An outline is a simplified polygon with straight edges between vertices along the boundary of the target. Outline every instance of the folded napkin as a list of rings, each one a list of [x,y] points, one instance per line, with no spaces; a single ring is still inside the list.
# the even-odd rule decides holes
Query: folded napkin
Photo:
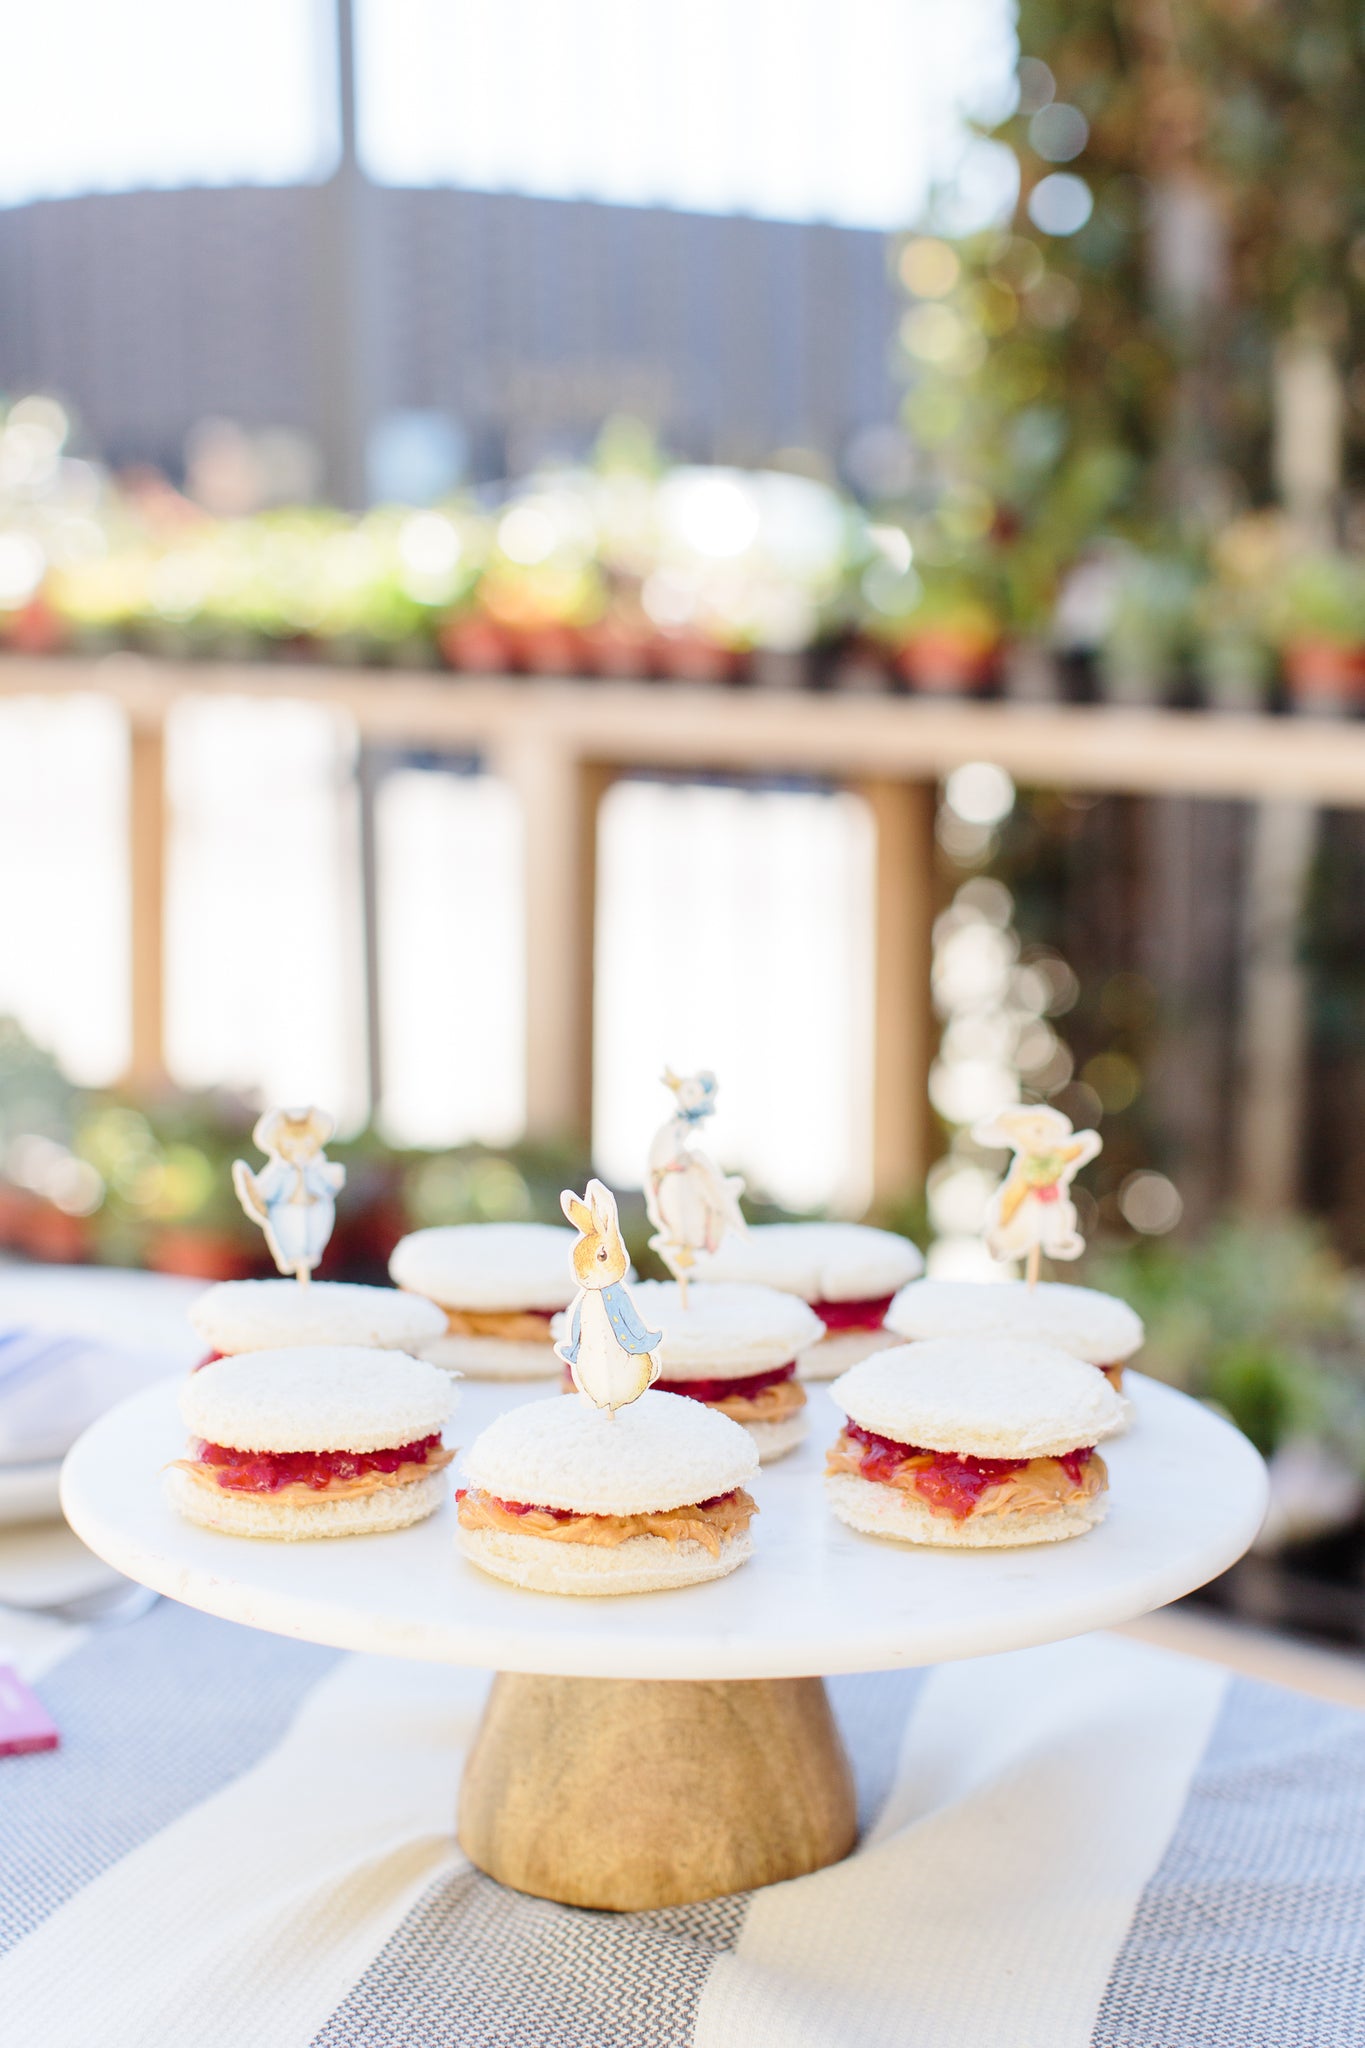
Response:
[[[28,1328],[0,1329],[0,1468],[50,1462],[62,1457],[85,1428],[102,1413],[129,1394],[176,1370],[176,1361],[161,1352],[144,1353],[118,1349],[85,1336]]]
[[[203,1283],[147,1273],[97,1268],[0,1266],[0,1468],[32,1467],[57,1461],[94,1419],[131,1393],[157,1380],[187,1369],[204,1350],[187,1321],[186,1308],[203,1289]]]

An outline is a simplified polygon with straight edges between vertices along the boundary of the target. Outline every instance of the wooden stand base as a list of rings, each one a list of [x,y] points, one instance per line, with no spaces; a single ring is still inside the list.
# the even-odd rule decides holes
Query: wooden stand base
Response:
[[[582,1907],[632,1911],[693,1902],[805,1874],[844,1858],[856,1841],[856,1800],[851,1772],[820,1678],[723,1682],[604,1680],[499,1674],[465,1768],[459,1808],[458,1840],[475,1866],[513,1889]]]

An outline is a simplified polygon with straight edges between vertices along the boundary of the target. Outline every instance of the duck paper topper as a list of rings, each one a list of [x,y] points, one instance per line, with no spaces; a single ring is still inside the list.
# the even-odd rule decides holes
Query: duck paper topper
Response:
[[[744,1185],[742,1177],[725,1175],[711,1157],[692,1143],[698,1126],[714,1112],[718,1081],[710,1069],[682,1078],[666,1067],[662,1079],[675,1096],[675,1112],[657,1133],[649,1149],[645,1187],[646,1209],[656,1232],[649,1241],[677,1279],[681,1306],[686,1307],[687,1275],[700,1251],[715,1251],[727,1229],[746,1230],[738,1200]]]
[[[1095,1130],[1075,1132],[1068,1118],[1053,1107],[1034,1105],[1007,1108],[975,1129],[972,1136],[982,1146],[1011,1148],[1015,1156],[987,1211],[985,1238],[993,1257],[1002,1260],[1027,1256],[1029,1283],[1036,1284],[1041,1253],[1065,1262],[1078,1258],[1084,1248],[1075,1207],[1068,1191],[1076,1172],[1102,1149],[1102,1140]]]
[[[615,1196],[598,1180],[591,1179],[582,1199],[568,1189],[560,1195],[563,1211],[580,1236],[571,1256],[580,1288],[569,1309],[569,1335],[555,1346],[556,1354],[569,1368],[576,1389],[595,1405],[611,1412],[638,1399],[661,1373],[658,1351],[663,1332],[647,1330],[623,1281],[630,1263],[620,1230]]]
[[[278,1109],[265,1112],[254,1127],[253,1142],[268,1155],[268,1164],[257,1173],[241,1159],[232,1164],[233,1185],[246,1215],[261,1227],[278,1271],[307,1283],[323,1255],[335,1223],[335,1198],[346,1180],[345,1165],[327,1160],[324,1148],[334,1132],[334,1120],[321,1109],[310,1107],[296,1110]]]

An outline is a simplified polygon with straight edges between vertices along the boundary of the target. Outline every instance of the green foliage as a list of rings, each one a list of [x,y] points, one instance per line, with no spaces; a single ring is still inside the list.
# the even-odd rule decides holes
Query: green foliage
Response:
[[[1089,1262],[1086,1279],[1133,1303],[1147,1327],[1142,1368],[1224,1409],[1266,1455],[1291,1438],[1309,1436],[1331,1443],[1365,1475],[1365,1353],[1353,1321],[1349,1278],[1317,1230],[1304,1221],[1262,1225],[1230,1220],[1194,1247],[1166,1239],[1146,1240],[1122,1252],[1098,1255]]]
[[[1279,641],[1313,640],[1351,649],[1365,644],[1365,563],[1341,557],[1315,556],[1290,564],[1268,605],[1269,622],[1274,635]]]
[[[1098,537],[1120,538],[1164,557],[1200,557],[1232,513],[1269,501],[1275,346],[1290,331],[1309,332],[1331,349],[1345,379],[1365,353],[1365,44],[1358,9],[1342,0],[1307,0],[1295,7],[1194,0],[1176,10],[1132,9],[1114,0],[1019,0],[1022,104],[989,138],[1017,158],[1020,198],[1008,226],[954,243],[955,269],[916,262],[914,242],[902,252],[902,274],[917,300],[901,329],[915,372],[905,414],[930,476],[920,489],[922,518],[963,490],[985,494],[993,513],[980,549],[993,560],[1010,626],[1035,631],[1046,623],[1062,576]],[[1044,232],[1031,215],[1041,181],[1059,174],[1084,182],[1093,210],[1076,233]],[[1357,372],[1346,427],[1347,486],[1365,480],[1365,414]],[[1329,609],[1338,592],[1313,577],[1297,601]],[[1071,122],[1080,147],[1051,143],[1059,114]],[[1212,633],[1214,666],[1229,659],[1230,634]],[[1254,630],[1240,635],[1230,658],[1241,665]]]

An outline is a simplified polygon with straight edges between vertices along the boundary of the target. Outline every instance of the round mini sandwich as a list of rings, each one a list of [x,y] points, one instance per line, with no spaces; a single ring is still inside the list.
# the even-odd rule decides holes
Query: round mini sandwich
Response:
[[[576,1233],[561,1226],[513,1222],[432,1227],[401,1238],[390,1259],[390,1273],[397,1286],[436,1303],[446,1316],[445,1334],[423,1346],[423,1355],[434,1363],[477,1379],[526,1380],[548,1377],[557,1371],[550,1329],[552,1316],[570,1302],[577,1288],[571,1259]]]
[[[759,1458],[749,1435],[736,1423],[695,1401],[651,1390],[613,1415],[578,1395],[525,1404],[503,1414],[473,1442],[463,1461],[470,1485],[458,1492],[458,1544],[466,1557],[490,1575],[531,1590],[576,1595],[635,1594],[690,1585],[728,1575],[751,1555],[749,1523],[757,1508],[746,1489]]]
[[[923,1271],[923,1258],[910,1240],[888,1231],[846,1221],[752,1225],[743,1233],[729,1232],[715,1252],[698,1260],[697,1277],[712,1281],[760,1283],[795,1295],[812,1307],[829,1333],[817,1347],[801,1353],[798,1364],[803,1378],[830,1380],[867,1355],[888,1345],[884,1318],[895,1291]]]
[[[796,1377],[798,1355],[823,1340],[824,1328],[815,1312],[796,1297],[766,1286],[712,1282],[689,1286],[686,1309],[681,1306],[677,1282],[644,1281],[632,1287],[633,1302],[644,1323],[663,1332],[658,1354],[663,1370],[655,1391],[687,1397],[744,1425],[758,1450],[761,1463],[769,1463],[793,1449],[807,1434],[806,1392]],[[572,1389],[572,1378],[565,1374],[565,1390]]]
[[[190,1455],[165,1469],[169,1503],[186,1518],[226,1534],[295,1541],[393,1530],[421,1520],[441,1506],[445,1493],[444,1469],[453,1457],[440,1438],[456,1399],[449,1376],[432,1365],[398,1352],[332,1345],[249,1353],[216,1361],[187,1379],[180,1398],[181,1415],[192,1434]]]
[[[1012,1547],[1081,1535],[1103,1518],[1108,1473],[1094,1446],[1122,1426],[1122,1400],[1093,1368],[1052,1347],[1004,1339],[989,1344],[943,1338],[875,1354],[842,1376],[829,1390],[847,1423],[827,1457],[825,1486],[830,1504],[839,1519],[868,1534],[939,1547]]]
[[[315,1281],[305,1285],[290,1277],[223,1282],[210,1288],[191,1305],[188,1319],[209,1350],[203,1364],[228,1355],[301,1346],[340,1345],[418,1353],[445,1332],[446,1317],[434,1303],[389,1287]]]
[[[910,1341],[948,1337],[975,1339],[1011,1338],[1046,1344],[1100,1368],[1116,1391],[1122,1391],[1123,1365],[1141,1347],[1145,1332],[1139,1316],[1125,1301],[1098,1290],[1065,1283],[1041,1282],[1031,1288],[1023,1281],[959,1281],[919,1279],[899,1290],[887,1312],[886,1327]]]

